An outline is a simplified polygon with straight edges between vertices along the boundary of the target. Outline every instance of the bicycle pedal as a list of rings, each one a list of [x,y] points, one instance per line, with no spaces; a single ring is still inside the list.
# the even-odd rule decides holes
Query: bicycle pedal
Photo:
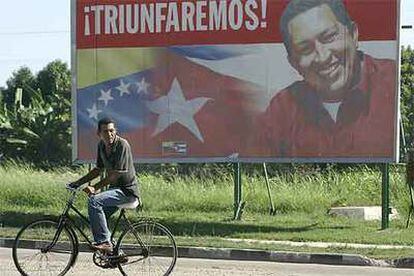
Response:
[[[109,262],[103,266],[102,267],[102,268],[107,269],[112,269],[117,268],[118,263],[115,263]]]
[[[127,263],[129,259],[128,258],[127,256],[119,256],[119,258],[118,262],[121,264]]]

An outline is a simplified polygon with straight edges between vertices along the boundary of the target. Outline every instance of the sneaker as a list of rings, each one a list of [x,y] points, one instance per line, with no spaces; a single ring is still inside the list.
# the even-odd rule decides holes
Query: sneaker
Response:
[[[93,244],[92,247],[94,250],[98,250],[102,252],[111,252],[113,248],[112,244],[109,242],[104,242],[97,244]]]

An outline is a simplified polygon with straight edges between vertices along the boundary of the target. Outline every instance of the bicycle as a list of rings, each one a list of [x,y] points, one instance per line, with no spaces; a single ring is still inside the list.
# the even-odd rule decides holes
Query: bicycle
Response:
[[[73,206],[75,198],[81,187],[74,189],[67,185],[67,188],[71,193],[64,209],[58,219],[42,218],[31,222],[23,227],[18,233],[13,244],[12,255],[15,266],[22,275],[49,273],[48,275],[64,275],[75,265],[79,251],[78,231],[92,250],[92,242],[82,230],[81,226],[89,225],[89,220],[78,210]],[[111,232],[111,240],[115,246],[112,252],[106,252],[94,251],[93,256],[94,264],[102,268],[118,268],[122,275],[135,275],[139,274],[154,275],[169,275],[175,266],[178,253],[174,237],[168,229],[160,223],[150,219],[142,218],[137,222],[133,223],[125,216],[126,209],[135,209],[139,204],[137,199],[131,203],[119,205],[120,213]],[[122,219],[126,226],[115,243],[115,235]],[[69,214],[71,209],[80,217],[81,227]],[[38,237],[42,239],[31,241]]]

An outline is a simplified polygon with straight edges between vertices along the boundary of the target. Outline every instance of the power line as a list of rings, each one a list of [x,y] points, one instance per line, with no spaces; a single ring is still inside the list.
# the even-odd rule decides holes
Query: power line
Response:
[[[66,34],[70,33],[70,31],[64,30],[57,30],[55,31],[33,31],[15,32],[0,32],[0,35],[5,36],[10,35],[14,36],[15,35],[30,35],[47,34],[61,34],[65,33]]]
[[[43,61],[53,59],[53,57],[48,57],[30,58],[8,58],[4,59],[0,57],[0,62],[20,62],[37,61]],[[54,59],[60,59],[64,61],[67,59],[65,58],[61,58],[57,57]]]

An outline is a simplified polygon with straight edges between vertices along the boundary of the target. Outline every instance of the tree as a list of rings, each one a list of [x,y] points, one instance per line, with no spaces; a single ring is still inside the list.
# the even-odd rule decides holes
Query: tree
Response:
[[[47,100],[57,94],[62,96],[66,99],[70,100],[71,95],[70,91],[71,85],[71,76],[67,64],[60,60],[56,60],[46,65],[46,67],[39,71],[36,78],[37,80],[37,88],[42,92],[42,96]]]
[[[2,107],[4,102],[4,97],[5,89],[4,87],[0,87],[0,107]]]
[[[4,102],[9,109],[14,106],[16,90],[18,88],[23,88],[23,94],[22,101],[23,105],[27,106],[28,105],[33,94],[36,90],[36,78],[28,67],[22,67],[16,71],[12,73],[12,77],[9,78],[6,82],[7,88],[3,90],[3,96]]]
[[[401,83],[400,81],[401,88],[401,102],[400,106],[401,110],[401,116],[404,128],[404,137],[408,147],[413,147],[414,145],[413,137],[414,133],[414,50],[409,47],[407,48],[403,47],[401,57]]]

